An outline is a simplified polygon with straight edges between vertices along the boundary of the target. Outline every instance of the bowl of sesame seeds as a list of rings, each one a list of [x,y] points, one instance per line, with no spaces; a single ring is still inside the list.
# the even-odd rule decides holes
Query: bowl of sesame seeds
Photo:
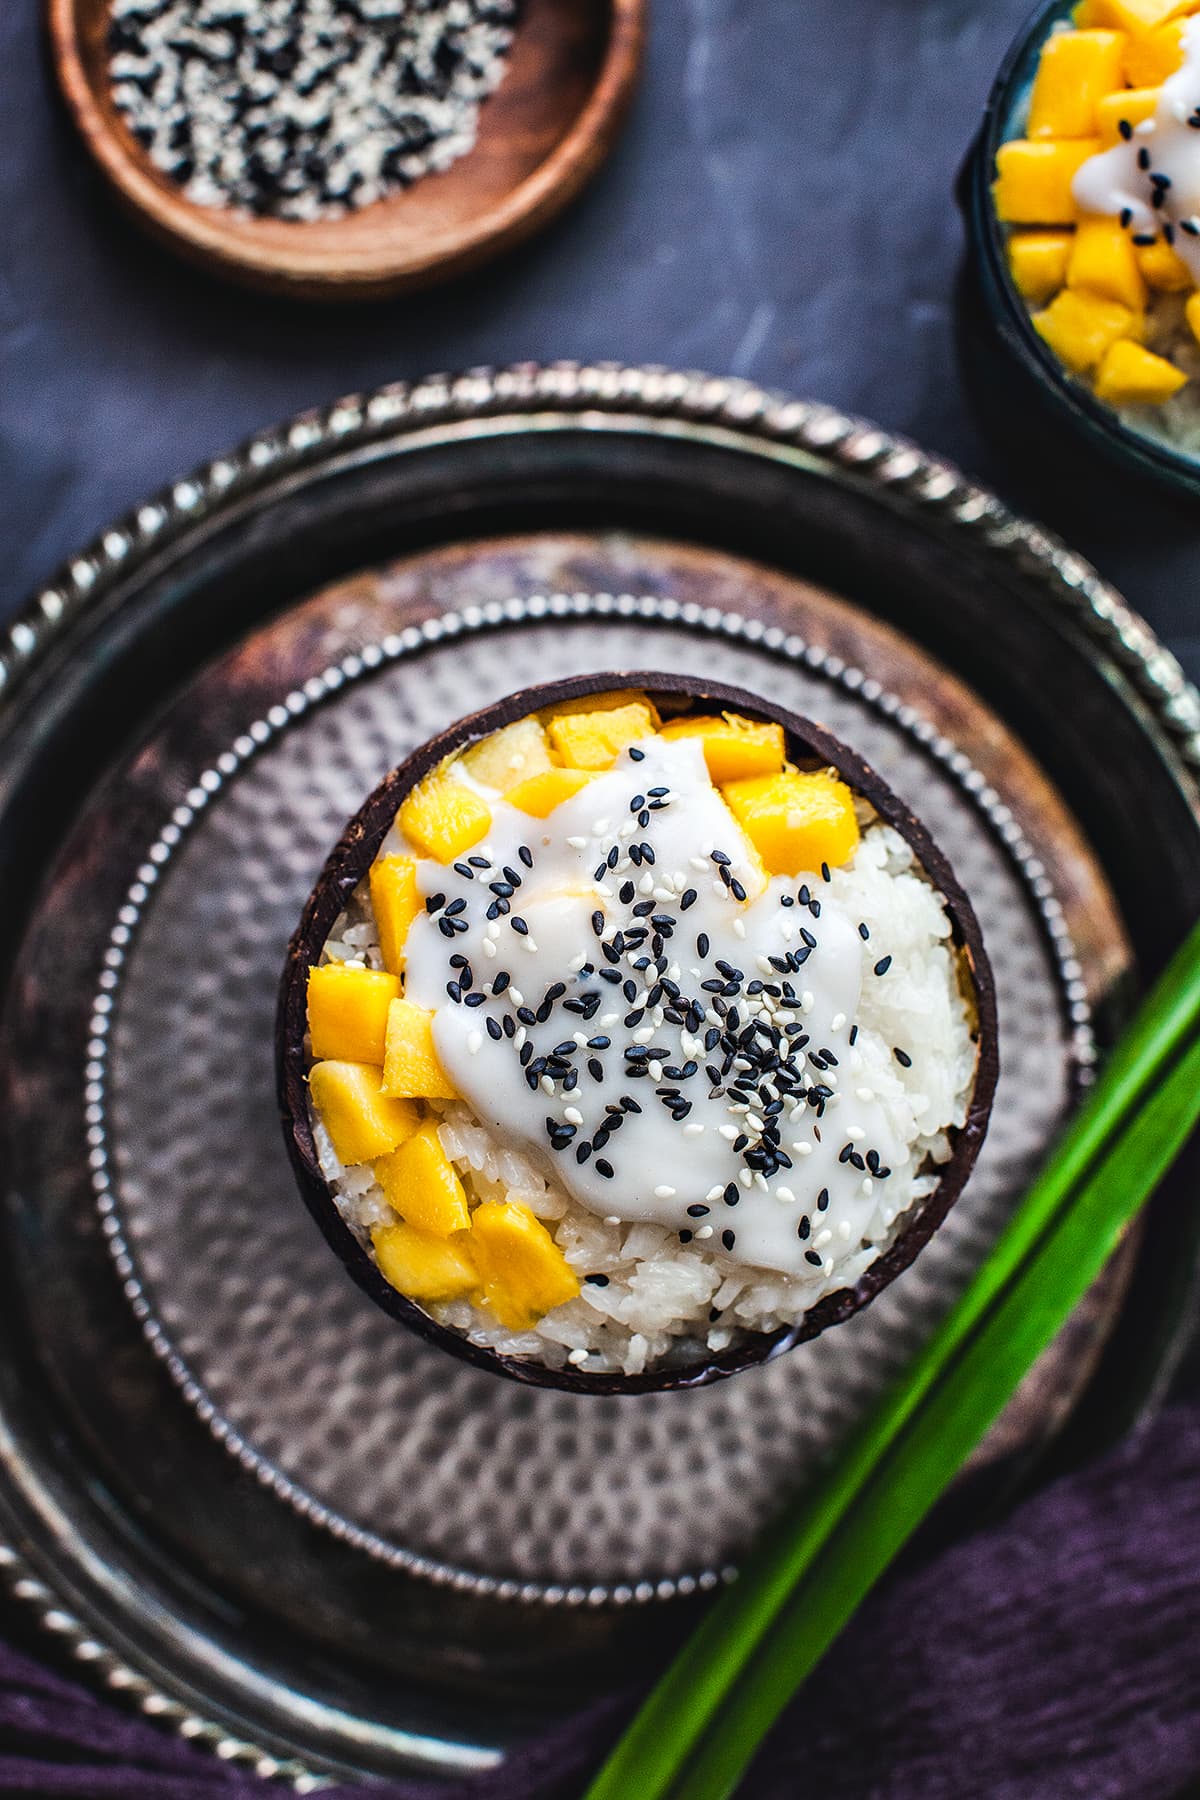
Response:
[[[824,729],[738,689],[668,675],[606,672],[524,690],[454,725],[389,773],[350,823],[317,881],[288,950],[277,1021],[278,1084],[285,1139],[304,1200],[348,1272],[392,1317],[463,1359],[533,1385],[609,1394],[697,1386],[765,1361],[857,1312],[913,1260],[963,1187],[986,1133],[998,1066],[992,978],[972,906],[927,831],[872,768]]]
[[[472,268],[531,234],[571,200],[600,165],[615,139],[641,63],[645,0],[47,0],[50,36],[59,83],[86,145],[122,202],[170,247],[230,279],[308,299],[367,299],[401,292]]]

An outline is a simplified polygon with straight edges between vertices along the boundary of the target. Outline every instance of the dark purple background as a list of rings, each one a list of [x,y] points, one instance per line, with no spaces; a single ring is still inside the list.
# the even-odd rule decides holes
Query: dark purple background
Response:
[[[564,357],[652,361],[729,372],[830,401],[912,435],[1042,517],[1095,561],[1200,677],[1196,514],[1172,509],[1083,460],[1067,473],[991,451],[964,401],[954,352],[953,287],[962,239],[950,189],[996,67],[1027,6],[1016,0],[653,0],[648,72],[623,142],[595,185],[567,218],[501,265],[444,293],[352,312],[304,310],[218,287],[148,244],[117,215],[60,112],[47,73],[36,0],[0,0],[0,614],[9,612],[71,552],[141,496],[267,422],[349,390],[471,363]],[[1110,1465],[1048,1492],[998,1532],[974,1540],[877,1597],[803,1696],[752,1786],[758,1796],[1017,1800],[1183,1800],[1200,1760],[1200,1427],[1183,1406]],[[241,1779],[78,1693],[46,1670],[0,1650],[0,1792],[197,1800],[244,1792]],[[579,1770],[613,1722],[610,1714],[515,1771],[507,1791],[523,1800],[579,1791]],[[0,1623],[40,1652],[18,1617]],[[1194,1396],[1195,1370],[1175,1391]]]

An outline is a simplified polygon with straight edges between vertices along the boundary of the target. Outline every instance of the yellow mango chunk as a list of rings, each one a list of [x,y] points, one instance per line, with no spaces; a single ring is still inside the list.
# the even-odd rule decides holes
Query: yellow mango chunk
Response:
[[[1156,113],[1160,94],[1159,86],[1140,88],[1123,88],[1102,98],[1096,106],[1096,126],[1103,148],[1110,148],[1126,135],[1121,129],[1122,122],[1132,129]]]
[[[597,771],[609,768],[622,749],[654,733],[654,719],[648,704],[641,701],[634,702],[600,710],[554,713],[549,720],[548,729],[551,745],[569,768]]]
[[[1200,290],[1190,295],[1185,304],[1185,314],[1188,325],[1194,337],[1200,342]]]
[[[833,867],[847,861],[858,845],[859,831],[851,791],[837,776],[827,772],[804,773],[791,771],[782,774],[727,783],[722,789],[725,800],[771,874],[788,874],[818,870],[823,862]]]
[[[739,715],[727,713],[720,716],[689,716],[665,723],[659,735],[668,740],[697,737],[701,739],[709,775],[714,782],[777,772],[782,769],[785,751],[783,726],[774,723],[754,721]]]
[[[998,217],[1005,222],[1017,224],[1063,225],[1074,223],[1078,216],[1071,185],[1078,167],[1101,147],[1097,136],[1066,140],[1013,140],[999,146],[996,156],[997,178],[992,189]]]
[[[644,690],[620,689],[580,695],[575,698],[557,702],[550,711],[550,716],[558,716],[592,712],[611,711],[630,705],[642,705],[649,711],[656,731],[662,722],[657,707]]]
[[[417,888],[415,862],[410,858],[398,855],[388,855],[376,859],[370,870],[369,887],[371,902],[379,934],[381,952],[386,969],[398,975],[404,967],[404,946],[409,926],[422,909],[423,903]]]
[[[383,1091],[390,1095],[417,1098],[458,1098],[457,1092],[442,1067],[436,1053],[432,1033],[433,1015],[404,998],[392,1001],[388,1014],[383,1075]]]
[[[478,1288],[478,1276],[469,1252],[467,1236],[440,1237],[405,1223],[373,1227],[371,1235],[377,1263],[386,1280],[408,1298],[424,1303],[446,1301],[472,1293]]]
[[[382,1092],[380,1068],[355,1062],[330,1060],[316,1063],[309,1073],[311,1100],[328,1133],[340,1162],[347,1165],[371,1161],[389,1154],[419,1129],[421,1112],[411,1101],[389,1097]]]
[[[1058,358],[1076,373],[1084,373],[1097,365],[1105,353],[1119,338],[1137,335],[1141,322],[1132,310],[1118,302],[1101,296],[1068,288],[1061,291],[1046,309],[1032,315],[1032,324]]]
[[[401,992],[401,983],[396,974],[331,962],[310,969],[307,991],[308,1021],[313,1059],[332,1058],[352,1062],[383,1064],[389,1007]]]
[[[1077,27],[1103,26],[1125,31],[1135,36],[1144,35],[1185,11],[1193,11],[1197,0],[1083,0],[1073,16]]]
[[[592,773],[578,769],[568,769],[555,767],[533,776],[510,789],[505,796],[509,804],[528,814],[544,819],[562,802],[578,792],[594,778]]]
[[[1081,29],[1052,34],[1044,43],[1031,94],[1027,131],[1029,138],[1085,138],[1095,133],[1097,101],[1124,85],[1121,62],[1127,39],[1123,32],[1099,29]]]
[[[1187,376],[1171,362],[1126,339],[1115,342],[1105,355],[1096,374],[1095,387],[1097,398],[1115,407],[1162,404],[1186,384]]]
[[[408,1224],[441,1238],[469,1229],[470,1215],[463,1184],[441,1145],[436,1124],[430,1119],[394,1152],[374,1162],[374,1172],[388,1202]]]
[[[477,1208],[472,1219],[470,1246],[482,1280],[485,1303],[502,1325],[515,1330],[529,1329],[549,1310],[578,1296],[581,1284],[543,1223],[521,1203],[488,1201]]]
[[[1135,253],[1140,271],[1148,286],[1158,291],[1183,292],[1194,286],[1189,268],[1166,241],[1160,238],[1152,244],[1135,246]]]
[[[1073,234],[1065,230],[1036,231],[1014,231],[1009,237],[1007,246],[1009,267],[1014,284],[1023,297],[1036,303],[1045,302],[1065,284],[1067,266],[1073,242]]]
[[[1180,68],[1183,58],[1183,39],[1184,20],[1176,19],[1148,31],[1132,34],[1127,43],[1123,59],[1124,76],[1131,88],[1156,87]]]
[[[447,769],[439,767],[426,776],[407,796],[399,809],[398,822],[405,835],[420,852],[444,863],[453,861],[485,836],[491,823],[491,812],[486,803]]]
[[[1089,215],[1082,219],[1076,231],[1068,263],[1067,284],[1070,288],[1098,294],[1119,302],[1137,313],[1144,308],[1147,296],[1145,283],[1138,265],[1130,235],[1114,217]]]
[[[490,735],[464,753],[462,760],[469,773],[481,783],[504,793],[519,783],[553,767],[544,726],[536,717],[525,717]]]

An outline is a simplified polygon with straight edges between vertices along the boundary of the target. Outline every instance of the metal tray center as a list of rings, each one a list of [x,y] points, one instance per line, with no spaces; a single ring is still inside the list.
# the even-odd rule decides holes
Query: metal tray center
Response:
[[[960,752],[859,672],[775,629],[661,600],[577,596],[445,615],[355,657],[281,701],[203,775],[150,852],[114,930],[96,1020],[104,1050],[94,1141],[95,1181],[126,1287],[151,1341],[190,1401],[238,1458],[291,1505],[369,1554],[455,1585],[527,1598],[633,1602],[713,1584],[909,1358],[971,1276],[1053,1134],[1091,1052],[1086,1009],[1057,904],[1010,815]],[[471,1369],[420,1343],[375,1309],[334,1261],[293,1191],[272,1096],[272,1012],[286,941],[321,861],[362,797],[401,756],[456,717],[532,680],[621,665],[683,670],[736,683],[825,722],[865,755],[926,821],[975,903],[997,976],[1002,1074],[988,1142],[965,1193],[919,1261],[864,1313],[775,1363],[700,1392],[609,1400],[522,1389]]]

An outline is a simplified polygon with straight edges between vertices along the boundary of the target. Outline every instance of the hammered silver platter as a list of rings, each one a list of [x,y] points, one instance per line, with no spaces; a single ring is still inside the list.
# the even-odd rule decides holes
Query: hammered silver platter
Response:
[[[305,1786],[325,1774],[482,1768],[588,1691],[658,1662],[767,1520],[794,1497],[959,1294],[1090,1074],[1096,1050],[1200,900],[1200,707],[1170,658],[1085,566],[945,468],[863,426],[734,384],[632,371],[515,370],[377,395],[258,439],[112,530],[18,624],[0,693],[0,847],[30,879],[2,896],[16,946],[3,1024],[6,1246],[13,1303],[0,1321],[0,1558],[18,1592],[103,1679],[222,1754]],[[391,765],[454,718],[535,679],[620,665],[669,668],[730,681],[822,720],[865,755],[931,828],[976,904],[997,979],[1002,1073],[991,1132],[967,1191],[915,1265],[861,1315],[774,1363],[697,1392],[613,1399],[524,1389],[463,1365],[400,1330],[352,1285],[304,1212],[288,1173],[272,1092],[272,1012],[285,944],[316,872],[345,820]],[[982,1447],[966,1508],[1144,1405],[1168,1357],[1195,1258],[1176,1206],[1128,1243]]]

